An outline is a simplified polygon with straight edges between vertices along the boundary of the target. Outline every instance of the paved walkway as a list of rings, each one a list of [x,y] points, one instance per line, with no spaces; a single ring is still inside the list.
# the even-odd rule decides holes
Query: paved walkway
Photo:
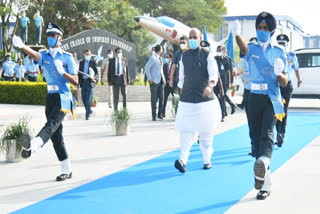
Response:
[[[65,182],[56,182],[55,178],[60,172],[60,166],[50,142],[29,159],[18,163],[6,163],[2,154],[0,156],[1,179],[0,186],[0,214],[13,211],[65,191],[129,167],[161,155],[179,148],[178,134],[174,130],[174,121],[171,117],[161,121],[151,122],[151,108],[150,103],[133,103],[129,102],[128,107],[134,118],[130,127],[130,134],[126,136],[115,136],[108,122],[111,111],[105,103],[99,103],[90,121],[84,120],[84,111],[83,106],[77,109],[79,120],[72,120],[69,115],[64,122],[64,135],[73,168],[73,178]],[[245,198],[229,210],[229,213],[318,213],[319,207],[317,194],[320,190],[320,185],[318,181],[320,177],[319,157],[320,147],[320,136],[274,173],[273,178],[274,183],[272,196],[267,200],[262,202],[254,200],[256,191],[249,192]],[[31,124],[36,134],[45,123],[44,106],[9,105],[0,103],[0,128],[18,119],[23,115],[27,114],[32,117]],[[223,132],[246,123],[244,111],[239,109],[235,114],[226,118],[225,122],[218,127],[217,133]],[[292,111],[319,111],[320,107],[319,99],[298,100],[293,99],[291,103]],[[236,101],[241,100],[237,96]]]

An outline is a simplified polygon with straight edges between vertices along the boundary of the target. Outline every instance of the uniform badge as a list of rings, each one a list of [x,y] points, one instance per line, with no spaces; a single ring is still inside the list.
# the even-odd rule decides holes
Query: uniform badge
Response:
[[[283,40],[284,38],[283,34],[282,36],[281,34],[280,39]]]
[[[47,61],[44,60],[45,65],[46,64],[51,64],[49,63],[51,62]]]
[[[253,55],[250,55],[254,58],[259,59],[259,56],[251,54]]]
[[[261,15],[261,17],[265,18],[268,14],[267,12],[263,12]]]
[[[52,27],[53,27],[51,23],[48,24],[48,29],[52,29]]]

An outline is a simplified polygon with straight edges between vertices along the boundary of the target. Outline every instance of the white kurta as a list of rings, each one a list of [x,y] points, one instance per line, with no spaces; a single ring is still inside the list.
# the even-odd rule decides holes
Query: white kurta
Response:
[[[175,127],[177,131],[184,132],[213,132],[221,120],[221,110],[219,102],[214,93],[214,99],[210,101],[198,103],[188,103],[180,101],[178,108]],[[216,86],[218,79],[218,69],[216,61],[214,58],[212,53],[210,52],[207,59],[207,68],[209,76],[209,81],[213,80]],[[180,63],[179,78],[178,87],[183,89],[184,77],[184,67],[181,59]]]

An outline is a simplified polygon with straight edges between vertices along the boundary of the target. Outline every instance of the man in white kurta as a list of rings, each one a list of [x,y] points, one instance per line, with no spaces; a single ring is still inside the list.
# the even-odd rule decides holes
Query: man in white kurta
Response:
[[[183,54],[180,63],[179,78],[178,87],[182,89],[176,120],[176,130],[180,132],[180,159],[175,161],[175,166],[181,173],[185,173],[188,159],[192,145],[195,142],[194,137],[196,133],[199,133],[200,148],[203,156],[204,169],[211,169],[211,157],[213,153],[213,140],[214,130],[221,120],[221,109],[217,98],[213,92],[213,88],[216,84],[218,80],[218,69],[213,54],[204,49],[200,48],[201,34],[198,29],[192,28],[189,34],[189,43],[190,49]]]

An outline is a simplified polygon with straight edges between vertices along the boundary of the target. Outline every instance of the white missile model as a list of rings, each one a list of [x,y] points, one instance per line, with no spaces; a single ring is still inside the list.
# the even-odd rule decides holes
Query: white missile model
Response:
[[[189,36],[189,33],[191,29],[192,28],[170,17],[164,16],[160,16],[156,18],[152,17],[142,16],[138,16],[134,18],[141,26],[159,36],[164,39],[169,41],[172,43],[179,45],[179,41],[182,36],[186,37],[188,40]],[[211,50],[215,51],[218,44],[218,43],[210,39],[208,39],[209,44],[210,42]]]

